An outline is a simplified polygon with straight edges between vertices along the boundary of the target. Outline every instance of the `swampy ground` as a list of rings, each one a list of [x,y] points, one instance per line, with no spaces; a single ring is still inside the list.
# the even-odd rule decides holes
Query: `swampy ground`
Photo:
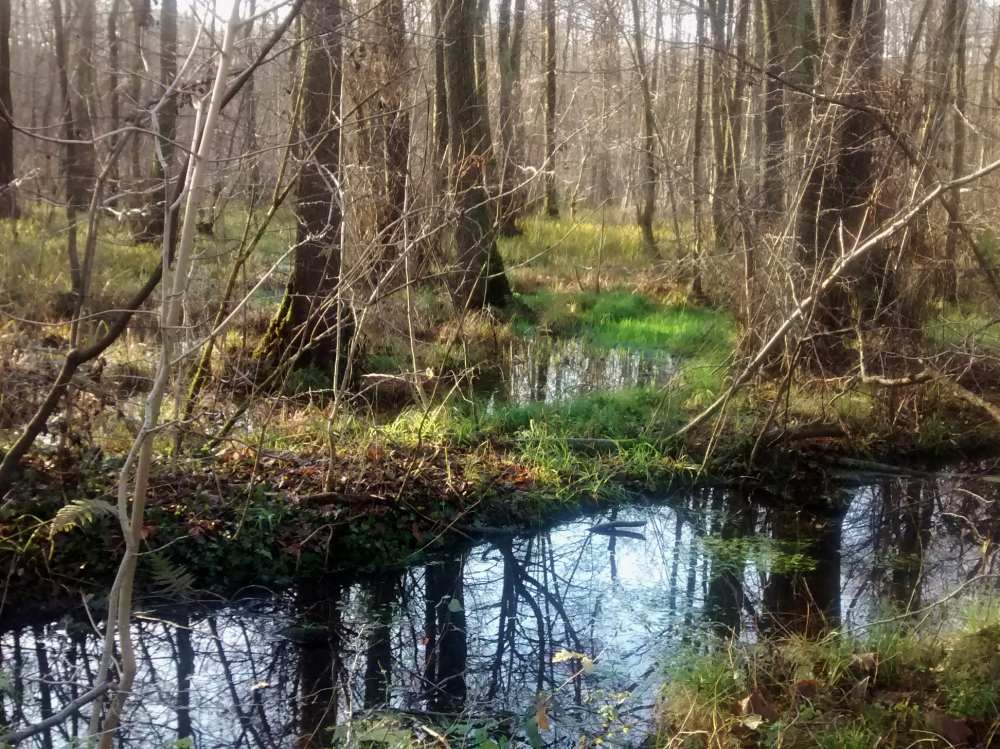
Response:
[[[442,289],[426,285],[384,302],[376,325],[360,325],[358,359],[349,389],[334,393],[323,373],[293,369],[276,382],[254,353],[282,291],[265,285],[212,355],[210,376],[191,411],[175,405],[171,432],[160,441],[145,522],[141,588],[155,594],[134,625],[148,661],[125,746],[163,746],[196,723],[200,746],[328,746],[334,737],[393,745],[415,741],[480,746],[655,742],[663,746],[990,746],[997,726],[996,501],[992,462],[969,462],[996,444],[997,425],[942,383],[884,390],[850,375],[803,371],[793,379],[763,375],[733,396],[720,416],[678,436],[678,429],[725,390],[750,337],[723,302],[700,299],[647,264],[632,226],[533,219],[501,247],[517,294],[512,314],[454,317]],[[124,342],[75,383],[72,400],[41,440],[0,508],[4,585],[0,720],[16,728],[73,696],[36,686],[77,676],[99,649],[79,602],[97,612],[123,546],[108,505],[152,369],[154,345],[141,318]],[[59,270],[28,250],[4,254],[4,299],[50,324],[40,330],[8,317],[0,330],[0,449],[17,435],[54,377],[67,332],[58,321],[58,299],[40,298],[31,288],[60,286]],[[988,400],[1000,340],[990,333],[994,311],[982,305],[939,308],[913,336],[969,363],[961,383]],[[138,278],[152,256],[110,236],[101,306],[114,307],[123,273]],[[254,261],[268,268],[288,244],[284,225]],[[238,217],[201,241],[207,251],[239,234]],[[16,247],[30,248],[44,229],[24,221]],[[845,538],[860,550],[849,572]],[[205,278],[220,272],[206,251]],[[609,536],[589,532],[602,522],[614,527]],[[54,741],[72,742],[73,723]]]

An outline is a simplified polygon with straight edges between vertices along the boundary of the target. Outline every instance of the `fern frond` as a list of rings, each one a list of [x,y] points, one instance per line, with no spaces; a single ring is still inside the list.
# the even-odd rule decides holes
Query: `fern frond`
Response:
[[[61,532],[65,532],[92,522],[95,516],[105,514],[114,516],[117,512],[116,507],[106,500],[98,499],[79,499],[71,502],[59,509],[51,521],[49,532],[50,538]]]
[[[181,565],[173,563],[165,556],[161,554],[150,554],[145,557],[148,561],[153,585],[153,593],[167,597],[180,597],[193,591],[195,580],[194,576]]]

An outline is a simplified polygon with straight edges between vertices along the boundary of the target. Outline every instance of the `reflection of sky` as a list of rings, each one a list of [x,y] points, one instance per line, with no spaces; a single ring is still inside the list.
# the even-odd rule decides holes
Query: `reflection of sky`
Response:
[[[590,526],[611,517],[582,518],[531,538],[513,541],[513,554],[529,575],[522,580],[545,622],[545,691],[552,693],[553,737],[573,744],[583,726],[594,728],[599,706],[613,701],[612,692],[632,692],[619,708],[634,722],[655,699],[663,662],[685,641],[699,643],[697,616],[703,607],[712,567],[698,538],[704,528],[719,527],[722,504],[673,496],[673,505],[622,509],[616,519],[645,521],[642,540],[589,534]],[[195,654],[190,703],[199,747],[229,747],[239,745],[291,746],[297,719],[297,645],[286,636],[294,618],[289,594],[203,611],[192,623],[191,638]],[[499,672],[502,687],[493,703],[485,705],[497,646],[504,563],[496,547],[485,542],[468,552],[465,570],[465,602],[469,651],[467,681],[473,715],[528,714],[534,701],[539,644],[535,612],[522,599],[517,605],[515,652],[505,652]],[[855,489],[842,526],[841,603],[849,626],[875,616],[896,556],[891,538],[908,500],[898,483]],[[129,746],[164,746],[174,737],[177,634],[168,612],[135,623],[140,660],[136,697],[128,703]],[[918,578],[922,603],[946,594],[969,575],[979,554],[979,544],[963,524],[982,522],[989,508],[941,481],[936,496],[922,495],[936,509],[923,542],[923,561]],[[421,711],[424,620],[423,570],[406,571],[392,616],[393,706]],[[54,709],[73,697],[68,685],[86,683],[98,657],[97,637],[69,639],[63,622],[39,630],[50,662]],[[361,705],[366,645],[373,624],[363,583],[355,583],[342,603],[343,637],[342,659],[350,689],[339,709],[342,717]],[[35,635],[30,628],[0,637],[3,670],[23,695],[24,722],[38,720],[41,708]],[[593,672],[574,682],[570,663],[551,664],[552,655],[562,648],[581,651],[597,661]],[[748,559],[743,576],[748,608],[760,611],[765,570]],[[757,534],[766,534],[764,514],[758,514]],[[5,696],[2,714],[10,716],[14,707]],[[56,734],[55,746],[69,743]]]

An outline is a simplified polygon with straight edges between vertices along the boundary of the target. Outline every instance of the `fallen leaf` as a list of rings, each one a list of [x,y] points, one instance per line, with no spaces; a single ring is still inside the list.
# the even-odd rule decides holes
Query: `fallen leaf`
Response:
[[[863,671],[869,673],[875,671],[877,664],[877,654],[874,652],[866,652],[868,653],[855,654],[852,659],[853,665]]]
[[[777,719],[778,715],[777,711],[763,695],[758,690],[754,690],[740,702],[740,711],[743,716],[758,716],[762,719],[772,721]]]
[[[811,699],[818,693],[819,685],[815,679],[803,679],[796,682],[792,687],[793,694],[796,698]]]

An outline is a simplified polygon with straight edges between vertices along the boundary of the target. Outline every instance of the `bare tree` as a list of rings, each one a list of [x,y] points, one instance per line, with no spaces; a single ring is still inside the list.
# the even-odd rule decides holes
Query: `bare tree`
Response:
[[[499,230],[502,235],[511,236],[519,233],[516,222],[521,206],[520,191],[517,187],[519,169],[523,155],[519,136],[521,123],[521,58],[525,11],[525,0],[516,0],[511,14],[511,0],[501,0],[498,9],[497,36],[497,51],[499,75],[498,116],[498,135],[501,166],[501,195],[499,201]]]
[[[641,92],[643,129],[642,140],[642,176],[641,181],[642,195],[640,204],[637,208],[637,222],[641,231],[643,248],[647,255],[654,258],[658,257],[659,253],[653,231],[653,225],[656,203],[656,189],[659,178],[656,165],[656,126],[652,90],[644,46],[644,33],[638,0],[631,0],[633,23],[633,34],[634,54]]]

